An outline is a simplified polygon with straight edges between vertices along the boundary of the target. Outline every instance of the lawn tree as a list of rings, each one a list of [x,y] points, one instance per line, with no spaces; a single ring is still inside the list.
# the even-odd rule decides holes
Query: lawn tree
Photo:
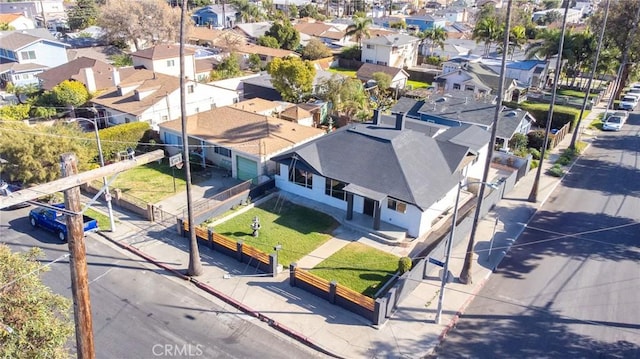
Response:
[[[112,65],[119,68],[120,67],[133,66],[133,60],[130,54],[114,54],[109,57],[110,62],[111,61]]]
[[[338,116],[346,116],[350,118],[355,117],[359,119],[367,118],[369,110],[368,101],[368,96],[365,91],[361,81],[357,79],[345,77],[334,74],[330,78],[322,80],[318,85],[317,96],[331,104],[331,114]]]
[[[372,77],[375,82],[376,80],[377,88],[378,86],[378,91],[380,95],[385,96],[391,87],[392,78],[389,74],[382,72],[376,72],[372,74]]]
[[[617,63],[620,64],[624,53],[628,51],[627,63],[621,74],[621,81],[614,98],[618,99],[629,78],[630,73],[640,73],[640,36],[638,36],[638,24],[636,16],[640,2],[636,1],[612,1],[610,7],[606,28],[604,43],[603,56],[607,57],[607,53],[618,53]],[[600,8],[589,20],[594,32],[599,32],[602,27],[604,16],[604,9]]]
[[[0,357],[4,358],[31,359],[61,359],[70,357],[66,344],[74,332],[73,322],[71,318],[71,301],[63,296],[56,294],[42,283],[40,275],[49,269],[37,260],[44,254],[40,248],[33,248],[26,252],[18,253],[12,252],[8,246],[0,244],[0,343]]]
[[[234,6],[237,10],[243,23],[251,23],[261,21],[263,18],[263,14],[259,6],[247,0],[231,0],[229,3]]]
[[[5,160],[16,165],[3,167],[3,176],[7,176],[10,180],[28,184],[42,183],[58,179],[60,175],[60,162],[59,157],[61,153],[70,152],[76,153],[80,171],[89,169],[91,160],[95,154],[96,145],[78,125],[60,123],[52,126],[39,125],[31,127],[21,122],[5,122],[0,124],[0,152]]]
[[[259,55],[255,53],[249,55],[248,61],[250,67],[252,71],[260,71],[262,68],[262,61]]]
[[[80,30],[96,24],[99,16],[99,9],[95,0],[76,0],[75,5],[67,11],[69,29],[73,30]]]
[[[111,0],[100,9],[101,15],[98,22],[105,32],[106,36],[111,42],[118,43],[133,44],[136,51],[162,42],[177,42],[180,23],[180,9],[171,7],[165,0],[141,0],[137,1],[121,0]],[[188,26],[192,26],[191,20]]]
[[[294,4],[290,4],[288,8],[289,18],[291,18],[295,19],[299,18],[299,12],[298,7]]]
[[[302,53],[304,59],[311,60],[315,60],[332,56],[331,48],[330,50],[322,41],[314,37],[310,39],[306,46],[303,48]]]
[[[72,80],[65,80],[54,87],[51,91],[52,98],[58,105],[65,106],[71,106],[76,107],[84,104],[90,99],[90,95],[83,83]]]
[[[429,50],[428,55],[432,55],[436,46],[444,50],[445,41],[447,40],[447,34],[444,28],[440,27],[435,27],[437,28],[428,29],[418,33],[418,36],[421,40],[421,46],[427,46]]]
[[[239,55],[235,53],[231,53],[229,56],[225,57],[222,61],[218,66],[217,70],[212,71],[211,77],[216,80],[237,77],[243,74],[240,65]]]
[[[295,50],[299,46],[300,40],[300,33],[296,30],[288,19],[283,20],[274,22],[268,31],[266,31],[264,35],[269,36],[274,38],[278,41],[279,47],[288,50]]]
[[[258,45],[267,47],[272,48],[280,48],[280,45],[277,38],[270,36],[264,35],[259,37],[257,41]]]
[[[289,101],[294,103],[298,103],[302,101],[305,95],[310,94],[313,88],[313,82],[316,74],[316,70],[312,63],[306,60],[302,60],[296,57],[289,57],[287,58],[276,58],[268,64],[267,71],[271,76],[271,80],[274,87],[281,95],[285,101]]]
[[[367,17],[363,18],[359,17],[355,17],[352,24],[347,27],[345,31],[345,37],[353,36],[358,44],[360,50],[362,47],[362,42],[363,38],[370,38],[371,34],[369,28],[373,24],[373,20]]]
[[[490,53],[491,45],[499,42],[501,31],[501,27],[495,17],[485,17],[477,23],[474,28],[472,33],[472,37],[477,43],[484,42],[484,48],[483,53],[485,56]]]

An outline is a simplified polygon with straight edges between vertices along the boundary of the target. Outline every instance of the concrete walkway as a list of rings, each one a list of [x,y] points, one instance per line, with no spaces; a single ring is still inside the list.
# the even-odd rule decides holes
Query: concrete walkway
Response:
[[[244,312],[260,318],[278,330],[284,332],[300,341],[335,357],[352,358],[419,358],[429,354],[455,325],[460,316],[520,235],[535,212],[554,192],[561,179],[544,174],[558,156],[570,143],[571,136],[567,136],[543,164],[537,203],[527,202],[534,180],[535,170],[522,178],[511,192],[497,204],[487,217],[478,223],[472,270],[473,284],[452,283],[447,285],[441,323],[434,324],[440,285],[437,275],[440,268],[433,266],[427,268],[427,278],[422,280],[414,292],[401,303],[391,319],[379,327],[374,327],[363,318],[289,284],[287,269],[275,278],[256,275],[255,269],[203,246],[200,247],[204,271],[202,275],[183,285],[213,293],[212,300],[221,300],[219,304],[225,312],[242,313],[236,308],[243,308]],[[120,221],[115,232],[104,232],[105,237],[179,276],[188,266],[188,240],[178,236],[173,228],[166,229],[154,224],[144,223],[129,213],[119,213]],[[306,268],[312,267],[345,245],[363,238],[358,232],[339,227],[332,239],[303,259],[299,264]],[[451,271],[455,276],[460,272],[466,252],[466,241],[452,248]],[[600,106],[592,111],[581,127],[585,127],[604,110]],[[404,255],[400,251],[408,249],[395,248],[397,255]]]

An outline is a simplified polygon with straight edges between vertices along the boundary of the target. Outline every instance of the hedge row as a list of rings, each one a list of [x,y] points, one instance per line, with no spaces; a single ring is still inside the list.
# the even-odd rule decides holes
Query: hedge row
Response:
[[[551,127],[553,129],[561,129],[566,123],[570,123],[570,131],[572,132],[577,124],[580,113],[580,110],[571,107],[559,105],[555,105]],[[524,103],[505,102],[504,105],[513,108],[520,108],[530,113],[536,120],[536,124],[541,127],[546,127],[549,108],[551,104],[532,103],[522,102]],[[589,111],[585,111],[583,117],[583,118],[588,115]]]
[[[108,162],[116,158],[116,156],[119,152],[124,151],[129,147],[135,149],[144,138],[146,133],[150,129],[150,125],[146,122],[132,122],[130,123],[122,124],[99,130],[99,134],[105,159]],[[93,138],[93,133],[87,133],[87,137]]]

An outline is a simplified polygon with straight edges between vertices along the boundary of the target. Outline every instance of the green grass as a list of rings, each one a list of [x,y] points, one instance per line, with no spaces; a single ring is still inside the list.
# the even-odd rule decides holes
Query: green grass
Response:
[[[336,73],[341,74],[348,77],[355,78],[356,78],[356,72],[358,71],[351,69],[341,68],[337,67],[339,68],[329,68],[329,71]]]
[[[556,91],[558,95],[569,96],[578,98],[583,99],[586,94],[585,92],[574,90],[564,89],[560,89]],[[597,97],[597,94],[590,94],[589,96],[590,98]]]
[[[279,252],[278,262],[286,267],[291,263],[297,261],[324,243],[331,238],[331,231],[337,226],[337,222],[330,216],[305,207],[299,206],[287,201],[272,199],[261,204],[214,227],[215,232],[236,240],[241,240],[267,253],[274,253],[273,247],[279,244],[283,247]],[[256,215],[259,219],[261,226],[258,238],[253,237],[251,228],[252,220]]]
[[[425,88],[429,87],[431,85],[429,83],[417,81],[409,80],[408,79],[407,83],[412,89],[416,89]]]
[[[99,230],[101,231],[110,230],[110,223],[108,215],[106,215],[93,209],[89,208],[85,211],[85,215],[86,215],[97,220],[98,220]],[[116,218],[115,221],[117,223],[119,222]]]
[[[352,242],[319,264],[311,270],[311,273],[330,281],[335,281],[367,296],[372,297],[383,284],[395,274],[398,268],[399,257],[357,242]]]
[[[155,203],[182,191],[186,190],[186,183],[184,179],[184,170],[175,169],[175,174],[176,192],[174,192],[172,170],[165,161],[159,165],[156,161],[145,165],[134,168],[119,174],[114,181],[110,183],[110,188],[118,188],[124,193],[140,199],[150,203]],[[102,181],[94,181],[93,186],[102,187]]]

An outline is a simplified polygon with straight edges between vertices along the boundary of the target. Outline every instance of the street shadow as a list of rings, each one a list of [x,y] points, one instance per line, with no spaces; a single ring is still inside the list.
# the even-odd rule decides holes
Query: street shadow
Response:
[[[327,323],[360,326],[370,326],[371,324],[368,320],[329,302],[319,297],[299,288],[291,286],[288,280],[278,282],[270,281],[269,282],[251,281],[247,282],[247,286],[259,287],[275,294],[283,299],[288,303],[299,307],[309,311],[311,313],[299,313],[301,316],[311,314],[323,317]],[[289,312],[289,314],[295,315],[296,313]],[[302,316],[301,320],[305,320]]]
[[[595,148],[610,150],[617,150],[631,153],[635,153],[637,150],[639,139],[637,138],[638,130],[635,128],[627,127],[623,127],[623,129],[617,133],[615,135],[609,132],[602,132],[598,134],[597,138],[592,141],[591,145]]]
[[[624,340],[619,340],[614,342],[601,340],[597,335],[582,335],[577,332],[578,326],[587,326],[593,328],[598,325],[606,328],[615,327],[626,331],[639,329],[640,325],[605,321],[585,321],[565,316],[546,307],[529,306],[525,311],[514,315],[490,315],[466,314],[462,316],[454,330],[436,349],[438,358],[511,358],[515,357],[534,358],[640,358],[640,348],[637,344]]]
[[[564,179],[562,184],[566,187],[598,192],[607,195],[640,196],[640,170],[636,168],[617,163],[586,157],[577,161],[572,170]],[[616,178],[616,182],[625,184],[623,185],[612,185],[612,178]],[[601,143],[612,143],[617,141],[604,141]]]
[[[510,259],[502,263],[496,271],[509,278],[525,279],[526,275],[540,265],[547,256],[563,256],[573,258],[579,261],[588,258],[593,261],[614,261],[627,260],[640,261],[640,244],[637,240],[637,235],[640,224],[632,219],[612,216],[600,213],[568,212],[559,212],[539,211],[535,216],[530,225],[519,237],[517,242],[509,248]],[[477,243],[475,250],[485,255],[489,246],[489,240]],[[508,228],[505,232],[496,232],[496,241],[503,243],[508,240],[504,233],[511,233]],[[493,250],[505,251],[506,247],[498,245]]]

